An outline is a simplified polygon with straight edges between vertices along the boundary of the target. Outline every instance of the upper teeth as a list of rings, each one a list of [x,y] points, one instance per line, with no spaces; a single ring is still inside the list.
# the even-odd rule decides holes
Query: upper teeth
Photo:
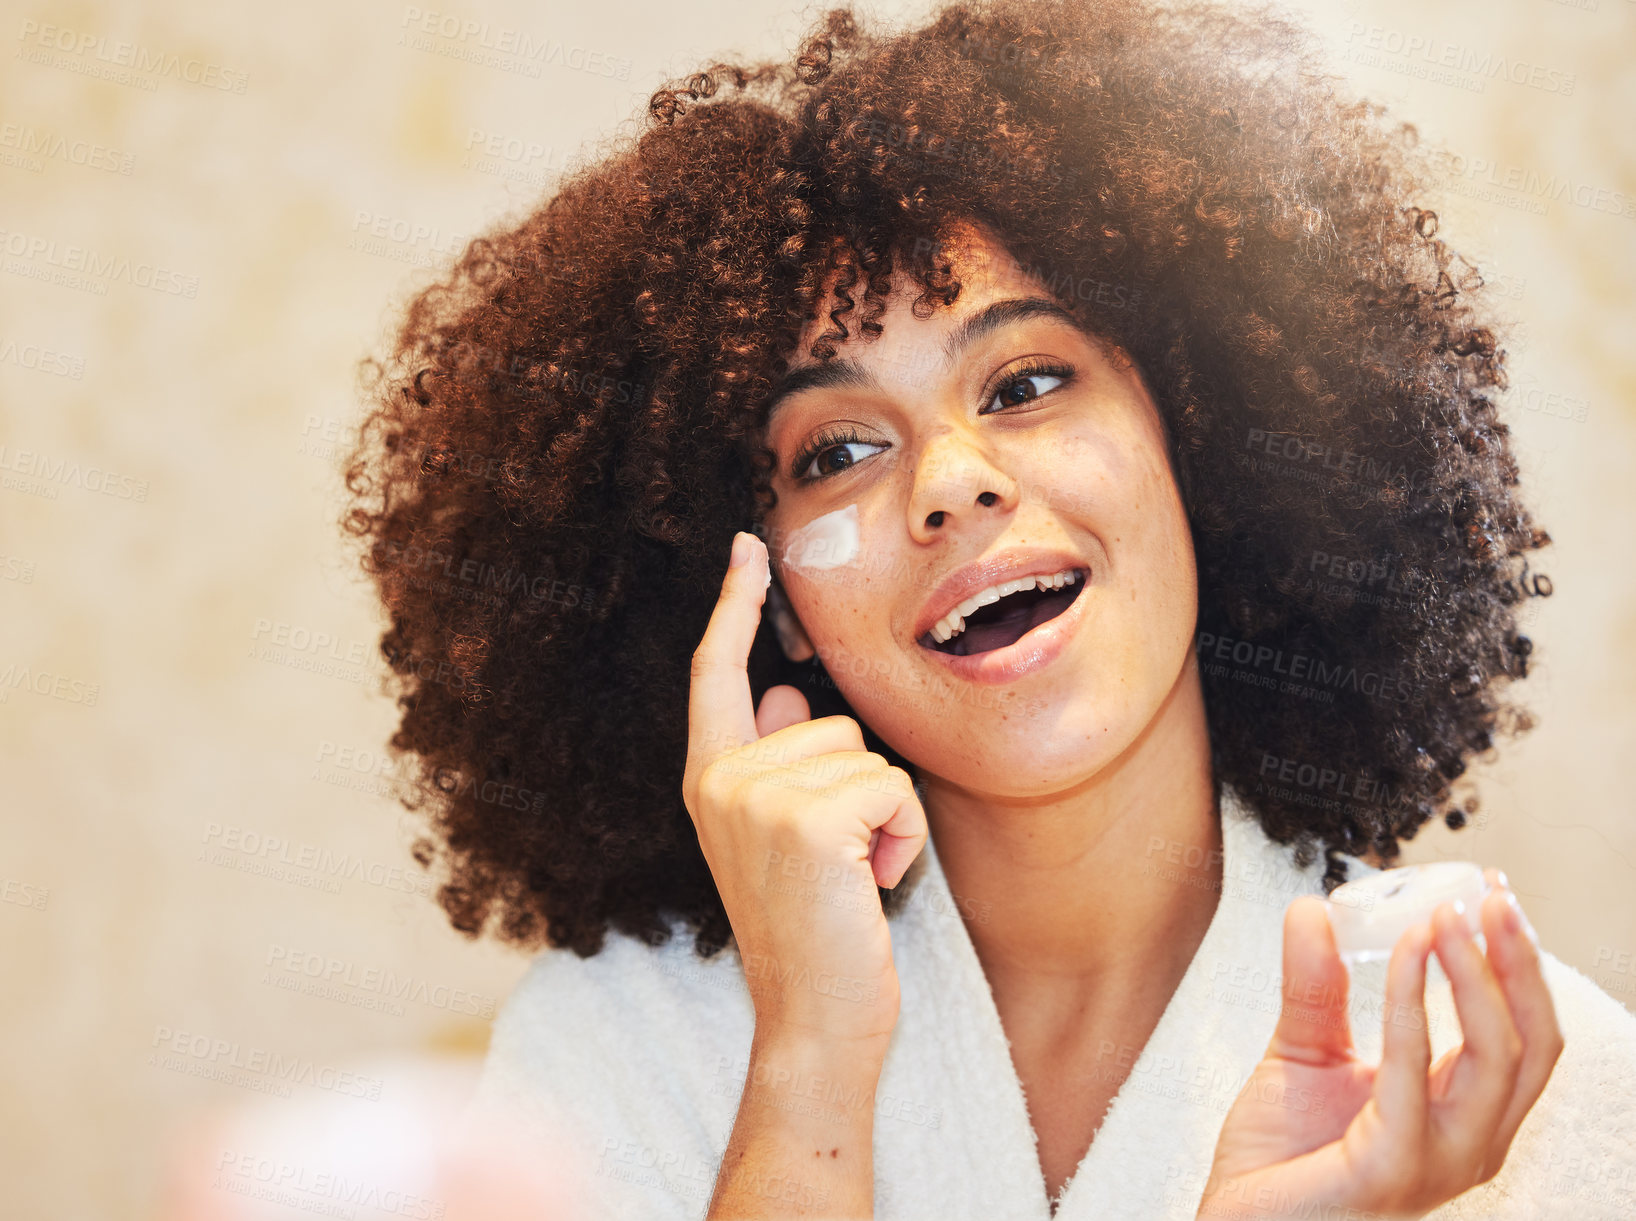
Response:
[[[994,602],[1019,590],[1037,587],[1049,590],[1059,589],[1077,580],[1076,570],[1068,569],[1051,575],[1029,576],[1008,581],[983,589],[955,607],[947,616],[932,627],[929,634],[936,643],[944,643],[965,629],[965,619],[980,607]]]

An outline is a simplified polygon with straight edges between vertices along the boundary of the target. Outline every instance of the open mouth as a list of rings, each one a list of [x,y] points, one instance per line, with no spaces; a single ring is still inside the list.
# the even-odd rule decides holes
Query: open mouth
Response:
[[[947,654],[961,656],[988,652],[1013,644],[1033,629],[1066,611],[1079,595],[1086,582],[1086,569],[1074,569],[1074,582],[1059,589],[1049,590],[1037,586],[1018,590],[977,608],[965,619],[963,628],[941,644],[929,632],[918,639],[922,646]]]

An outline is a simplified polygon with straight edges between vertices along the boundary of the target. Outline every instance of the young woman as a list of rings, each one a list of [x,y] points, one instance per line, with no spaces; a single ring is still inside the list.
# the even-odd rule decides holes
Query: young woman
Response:
[[[918,30],[872,35],[831,12],[790,65],[718,66],[655,93],[641,138],[578,170],[528,219],[473,242],[449,278],[411,303],[351,472],[353,530],[392,616],[382,649],[404,680],[396,747],[417,757],[433,802],[421,859],[447,871],[440,898],[455,927],[545,949],[497,1022],[483,1092],[583,1158],[573,1209],[629,1217],[1585,1217],[1626,1199],[1636,1133],[1636,1018],[1538,946],[1501,874],[1477,914],[1483,947],[1453,904],[1411,929],[1376,972],[1340,961],[1322,895],[1383,865],[1431,817],[1462,825],[1451,782],[1527,715],[1502,700],[1531,651],[1516,625],[1530,551],[1550,541],[1525,510],[1493,392],[1506,384],[1478,274],[1440,239],[1414,132],[1332,92],[1308,37],[1272,12],[1042,0],[947,7]]]

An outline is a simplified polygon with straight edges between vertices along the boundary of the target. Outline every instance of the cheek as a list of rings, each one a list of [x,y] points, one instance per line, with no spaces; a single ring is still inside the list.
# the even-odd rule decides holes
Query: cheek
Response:
[[[1161,525],[1168,531],[1177,515],[1185,516],[1166,455],[1164,440],[1156,421],[1139,420],[1133,410],[1119,413],[1103,427],[1066,436],[1048,448],[1046,460],[1036,466],[1038,481],[1051,492],[1060,495],[1064,506],[1083,508],[1091,521],[1116,522],[1133,532],[1146,533]]]
[[[1041,480],[1062,497],[1054,502],[1063,514],[1096,534],[1110,555],[1108,573],[1118,601],[1108,609],[1121,616],[1134,615],[1155,630],[1162,623],[1168,636],[1172,615],[1187,618],[1196,610],[1196,579],[1190,525],[1167,459],[1163,436],[1155,421],[1145,421],[1132,414],[1121,417],[1120,426],[1067,438],[1037,470]]]
[[[821,575],[836,569],[856,569],[862,557],[862,546],[858,504],[852,503],[843,508],[817,517],[778,540],[780,564],[782,568],[806,576]]]
[[[1167,667],[1174,642],[1189,635],[1195,626],[1198,589],[1191,530],[1181,496],[1163,451],[1155,445],[1131,461],[1129,506],[1130,516],[1122,523],[1126,530],[1127,554],[1131,560],[1126,573],[1130,611],[1145,620],[1152,637],[1150,647],[1159,650]]]
[[[1024,499],[1032,499],[1101,533],[1111,528],[1115,534],[1128,535],[1132,523],[1144,517],[1154,504],[1158,480],[1143,436],[1130,427],[1102,427],[1052,438],[1049,444],[1035,444],[1021,455]]]
[[[805,630],[815,645],[831,645],[855,635],[854,625],[862,619],[864,606],[879,590],[871,585],[868,540],[872,530],[862,521],[859,504],[855,502],[775,534],[771,549],[780,579]]]

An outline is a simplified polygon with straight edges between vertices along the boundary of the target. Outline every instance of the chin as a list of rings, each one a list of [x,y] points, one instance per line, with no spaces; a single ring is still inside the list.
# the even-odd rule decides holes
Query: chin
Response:
[[[1059,701],[1014,691],[989,693],[992,702],[951,698],[938,705],[942,713],[936,720],[904,715],[904,708],[883,705],[874,716],[854,702],[858,714],[883,741],[919,769],[966,789],[1012,798],[1060,793],[1092,778],[1126,749],[1149,721],[1132,708],[1089,707],[1083,693],[1062,696]]]

